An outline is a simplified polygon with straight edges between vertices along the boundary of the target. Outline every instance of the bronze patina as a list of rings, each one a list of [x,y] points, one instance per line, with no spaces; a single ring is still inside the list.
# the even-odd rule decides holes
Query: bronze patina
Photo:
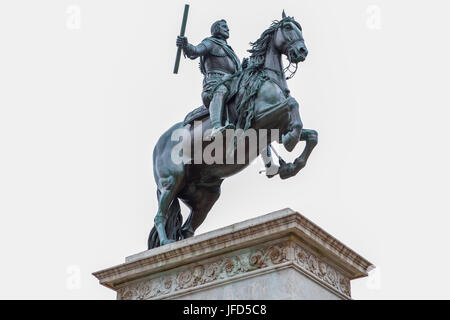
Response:
[[[200,58],[200,69],[204,76],[202,98],[204,105],[191,113],[181,122],[176,123],[160,137],[154,149],[153,156],[154,174],[157,187],[158,209],[155,219],[155,225],[149,234],[148,245],[149,249],[193,236],[195,231],[202,223],[220,195],[222,182],[226,178],[238,173],[245,168],[259,155],[263,157],[267,168],[274,166],[270,150],[270,144],[275,141],[282,144],[290,153],[299,141],[306,141],[304,151],[291,163],[287,163],[280,158],[275,172],[266,173],[269,178],[278,174],[282,180],[295,176],[305,165],[318,140],[318,135],[315,130],[303,128],[299,112],[299,104],[289,91],[286,80],[294,75],[298,64],[306,59],[308,52],[304,41],[302,27],[293,17],[286,16],[283,10],[282,20],[274,21],[249,48],[250,57],[241,63],[237,56],[227,42],[229,30],[225,20],[216,21],[211,28],[211,36],[205,39],[197,46],[190,44],[185,36],[178,36],[176,43],[186,57],[193,59]],[[173,160],[173,151],[180,142],[172,139],[174,131],[183,130],[188,131],[189,145],[200,146],[202,152],[213,144],[225,139],[226,133],[235,128],[244,132],[254,130],[258,141],[256,154],[250,153],[246,147],[244,160],[228,163],[225,158],[236,150],[236,144],[223,144],[224,151],[222,160],[212,163],[189,161],[177,162]],[[189,216],[183,224],[180,206],[180,199],[190,210]],[[287,57],[289,64],[287,68],[283,68],[282,55]],[[279,135],[272,134],[272,130],[279,130]],[[201,130],[201,136],[195,134],[195,130]],[[267,130],[267,135],[262,134],[263,130]],[[291,72],[287,78],[285,72]]]

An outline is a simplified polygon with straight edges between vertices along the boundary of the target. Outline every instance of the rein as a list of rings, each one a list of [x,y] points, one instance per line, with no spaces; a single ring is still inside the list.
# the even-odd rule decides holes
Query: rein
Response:
[[[278,81],[273,80],[275,79],[270,78],[269,81],[271,81],[276,84],[285,95],[286,99],[289,96],[290,92],[291,91],[287,88],[283,88],[283,86],[278,83]],[[281,71],[273,69],[268,67],[264,67],[265,70],[267,70],[271,71],[275,73],[279,76],[282,77],[283,73]]]
[[[289,65],[285,68],[283,69],[283,73],[286,73],[288,70],[290,73],[290,75],[286,77],[286,80],[293,78],[298,68],[298,63],[294,63],[294,64],[295,69],[291,70],[291,66],[293,63],[292,63],[290,55],[289,50],[288,48],[293,44],[301,40],[297,39],[295,39],[293,40],[288,38],[286,35],[284,28],[284,22],[281,26],[281,31],[284,38],[287,43],[285,46],[286,50],[286,57],[287,55],[289,61]]]

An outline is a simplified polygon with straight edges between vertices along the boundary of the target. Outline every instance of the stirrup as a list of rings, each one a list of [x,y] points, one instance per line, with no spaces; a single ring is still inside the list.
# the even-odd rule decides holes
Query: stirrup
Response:
[[[222,134],[225,130],[231,129],[235,129],[236,128],[234,124],[227,121],[227,123],[223,126],[217,127],[213,127],[211,131],[210,136],[209,136],[211,140],[215,140],[214,139],[218,134]]]
[[[236,129],[235,125],[232,123],[227,121],[224,127],[223,126],[224,130],[231,129]]]
[[[222,127],[216,127],[212,128],[210,135],[211,140],[214,140],[217,135],[222,134],[222,132],[226,130],[226,127],[224,126],[220,126]]]

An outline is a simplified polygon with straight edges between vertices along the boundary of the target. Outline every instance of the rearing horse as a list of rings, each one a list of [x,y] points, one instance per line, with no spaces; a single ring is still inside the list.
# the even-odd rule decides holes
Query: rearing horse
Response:
[[[231,108],[242,128],[256,130],[258,141],[257,153],[251,154],[246,147],[245,162],[228,164],[224,161],[210,164],[202,163],[198,164],[187,161],[180,163],[172,161],[172,152],[179,142],[172,139],[173,132],[182,128],[192,133],[200,128],[202,135],[189,134],[191,145],[200,145],[203,151],[211,142],[202,138],[212,127],[209,117],[202,119],[199,126],[181,122],[174,125],[160,137],[153,151],[154,174],[157,186],[158,210],[154,221],[155,225],[149,234],[148,249],[193,236],[195,231],[201,224],[219,197],[221,184],[224,179],[239,172],[245,168],[261,153],[266,163],[271,163],[269,145],[276,140],[291,152],[299,141],[305,141],[306,145],[300,156],[292,163],[287,164],[280,159],[278,173],[282,179],[294,176],[305,166],[309,156],[317,143],[318,136],[316,130],[304,129],[300,118],[298,102],[291,96],[287,86],[282,60],[282,54],[288,58],[289,66],[304,61],[308,53],[304,41],[300,24],[291,17],[287,17],[283,12],[282,20],[273,22],[252,45],[248,66],[241,72],[235,105]],[[190,214],[183,226],[179,200],[183,201],[190,210]],[[268,134],[263,137],[259,134],[260,129],[279,130],[280,135]]]

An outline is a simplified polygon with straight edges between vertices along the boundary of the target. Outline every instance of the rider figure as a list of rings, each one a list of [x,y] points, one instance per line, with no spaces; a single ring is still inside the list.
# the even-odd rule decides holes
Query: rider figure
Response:
[[[202,99],[205,106],[209,108],[211,122],[213,127],[211,134],[213,138],[219,133],[226,129],[235,127],[227,122],[225,126],[222,123],[224,105],[229,91],[227,87],[223,84],[217,85],[229,78],[235,73],[241,70],[242,67],[238,58],[231,47],[226,43],[229,36],[229,30],[225,20],[220,20],[213,23],[211,27],[211,37],[206,38],[197,46],[188,43],[187,38],[178,36],[176,44],[183,49],[184,55],[191,59],[195,59],[200,56],[200,69],[204,77],[203,84]]]

